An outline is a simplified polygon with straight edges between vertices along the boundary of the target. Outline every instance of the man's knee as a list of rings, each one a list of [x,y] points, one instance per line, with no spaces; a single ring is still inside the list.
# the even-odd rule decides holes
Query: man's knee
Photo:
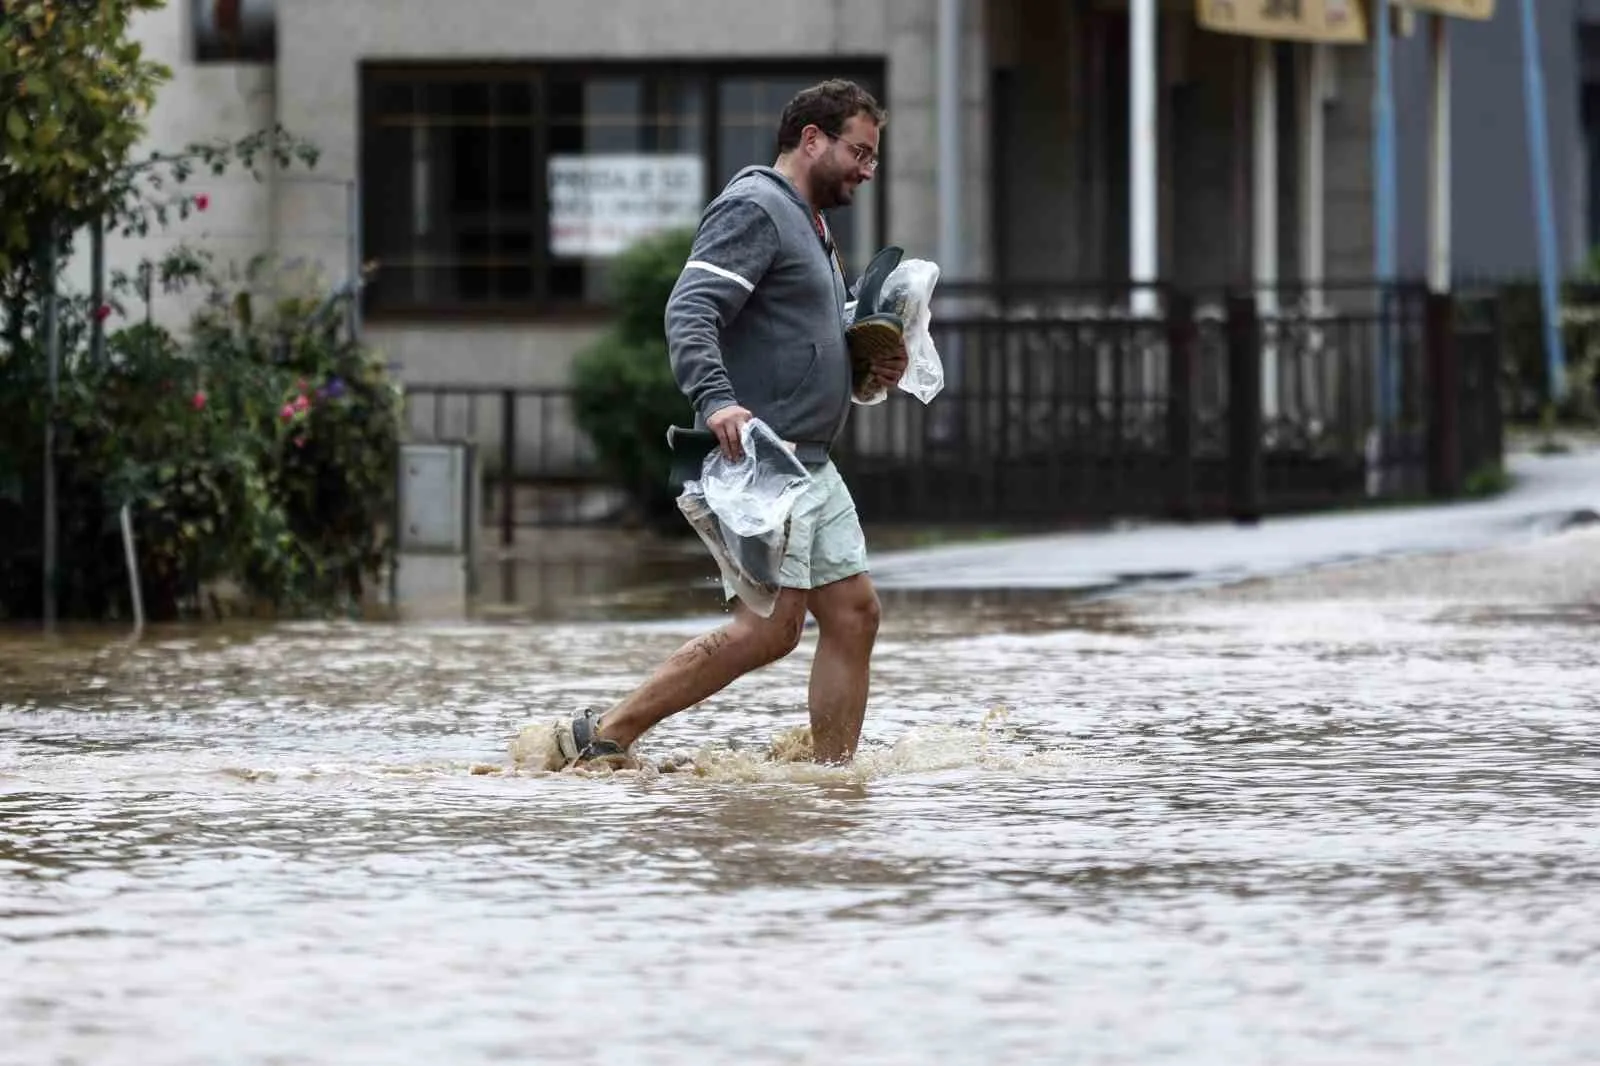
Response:
[[[850,604],[845,615],[845,626],[848,632],[858,639],[870,641],[876,637],[881,619],[881,604],[875,591],[869,585],[864,595]]]
[[[803,597],[791,590],[784,590],[770,617],[763,618],[748,611],[742,611],[733,629],[735,639],[746,649],[750,657],[761,665],[769,664],[787,656],[799,646],[803,635],[806,608]]]
[[[824,633],[840,639],[870,644],[876,638],[881,618],[881,604],[874,587],[864,574],[825,590],[813,600],[813,610]]]

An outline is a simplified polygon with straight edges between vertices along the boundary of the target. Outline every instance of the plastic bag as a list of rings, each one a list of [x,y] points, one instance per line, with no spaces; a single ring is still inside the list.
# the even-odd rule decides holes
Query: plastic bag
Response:
[[[930,332],[932,294],[941,273],[937,263],[921,259],[907,259],[898,264],[885,279],[878,304],[878,311],[896,315],[903,324],[908,365],[898,387],[927,405],[943,389],[945,380],[941,361]],[[887,389],[877,386],[853,398],[859,406],[873,406],[887,398]],[[845,307],[844,324],[847,329],[853,323],[858,303],[850,300]]]
[[[945,381],[942,363],[930,333],[932,294],[940,276],[938,265],[928,260],[911,259],[902,262],[888,277],[883,288],[883,304],[901,317],[905,325],[906,345],[909,358],[908,367],[898,386],[926,405],[943,389]]]
[[[704,458],[700,479],[686,481],[676,504],[712,555],[723,578],[752,610],[762,617],[771,617],[781,588],[780,571],[788,544],[790,516],[797,499],[813,483],[809,472],[786,443],[760,419],[751,419],[740,430],[744,457],[735,463],[716,447]]]

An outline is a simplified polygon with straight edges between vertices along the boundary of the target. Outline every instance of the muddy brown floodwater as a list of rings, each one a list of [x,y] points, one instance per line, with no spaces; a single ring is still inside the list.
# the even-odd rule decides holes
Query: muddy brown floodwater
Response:
[[[294,625],[153,630],[135,645],[103,633],[7,636],[0,645],[0,1063],[184,1064],[614,1062],[739,1063],[1524,1064],[1600,1062],[1600,538],[1583,530],[1479,557],[1366,565],[1222,590],[1084,604],[1055,596],[891,596],[861,760],[831,771],[765,761],[767,742],[801,720],[812,635],[795,656],[661,727],[644,751],[695,750],[701,772],[590,777],[523,773],[510,750],[522,726],[572,706],[614,698],[704,620],[435,625]]]

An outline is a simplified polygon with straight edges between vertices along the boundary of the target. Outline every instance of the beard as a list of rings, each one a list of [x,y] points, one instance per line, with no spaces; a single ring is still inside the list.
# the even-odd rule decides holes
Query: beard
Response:
[[[855,184],[846,171],[841,170],[818,176],[821,180],[816,182],[816,193],[823,202],[818,206],[824,209],[847,206],[852,203]]]

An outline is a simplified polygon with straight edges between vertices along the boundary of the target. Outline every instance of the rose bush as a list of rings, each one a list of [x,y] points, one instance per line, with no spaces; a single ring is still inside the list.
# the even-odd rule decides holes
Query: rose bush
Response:
[[[205,607],[200,594],[213,582],[228,578],[256,602],[295,615],[349,610],[393,557],[387,530],[393,513],[402,398],[380,360],[348,336],[345,317],[312,279],[270,270],[263,260],[240,281],[212,274],[208,257],[184,251],[185,269],[157,265],[155,270],[188,275],[209,292],[183,343],[157,324],[135,323],[109,332],[106,360],[90,360],[81,345],[99,308],[74,299],[63,316],[64,358],[56,414],[60,552],[59,600],[62,617],[126,617],[130,607],[118,518],[126,502],[134,519],[144,605],[152,621],[193,615]],[[49,406],[42,358],[34,346],[0,359],[0,614],[33,618],[41,601],[43,424]]]

